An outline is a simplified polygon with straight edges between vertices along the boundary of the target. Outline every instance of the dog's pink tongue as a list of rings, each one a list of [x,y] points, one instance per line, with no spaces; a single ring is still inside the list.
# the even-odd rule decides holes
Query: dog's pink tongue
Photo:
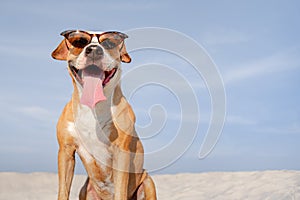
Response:
[[[102,82],[101,78],[91,75],[86,74],[83,78],[84,83],[83,84],[83,90],[81,98],[80,103],[89,106],[90,108],[94,108],[96,104],[100,101],[102,101],[106,100],[106,97],[104,96]]]

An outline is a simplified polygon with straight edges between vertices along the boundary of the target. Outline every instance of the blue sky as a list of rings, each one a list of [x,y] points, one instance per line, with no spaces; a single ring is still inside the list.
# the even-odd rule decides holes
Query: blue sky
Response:
[[[133,63],[122,65],[125,73],[136,66],[153,62],[172,67],[188,79],[196,92],[201,116],[197,135],[193,143],[180,159],[171,165],[154,173],[168,173],[214,171],[232,171],[282,169],[300,170],[300,96],[299,92],[300,78],[300,23],[300,3],[296,1],[174,1],[64,1],[16,1],[10,0],[0,2],[0,22],[1,26],[0,39],[1,76],[0,83],[0,121],[1,129],[0,152],[0,171],[14,171],[23,172],[42,171],[57,172],[57,147],[55,125],[63,107],[70,98],[72,91],[72,85],[64,62],[55,61],[49,56],[62,38],[58,35],[61,31],[73,28],[93,30],[115,30],[126,31],[137,28],[150,27],[160,27],[175,30],[191,37],[204,48],[217,66],[224,81],[226,93],[227,116],[222,134],[212,153],[205,159],[198,159],[199,150],[208,126],[211,109],[210,96],[206,88],[201,87],[203,80],[195,74],[190,66],[179,58],[162,51],[149,50],[132,52]],[[151,122],[147,113],[151,105],[161,104],[168,113],[164,129],[154,138],[144,141],[146,151],[152,151],[171,140],[178,127],[178,118],[174,117],[178,111],[178,102],[170,92],[161,87],[153,85],[136,91],[130,100],[137,115],[138,126],[142,127]],[[76,168],[76,173],[84,173],[81,165]],[[129,48],[134,38],[127,40]]]

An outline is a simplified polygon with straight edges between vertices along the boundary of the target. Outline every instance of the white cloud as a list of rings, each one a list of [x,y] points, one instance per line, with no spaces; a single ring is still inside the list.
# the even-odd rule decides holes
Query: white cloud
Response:
[[[234,30],[217,28],[216,30],[204,33],[203,40],[203,41],[209,45],[219,45],[232,44],[236,44],[240,43],[247,42],[250,40],[251,40],[251,36],[247,34],[240,31]]]
[[[300,128],[299,123],[294,123],[292,124],[287,126],[281,127],[275,126],[277,127],[271,126],[273,127],[263,127],[258,130],[257,131],[261,133],[265,133],[281,135],[289,135],[300,134]]]
[[[37,106],[29,106],[25,107],[21,107],[16,109],[16,112],[23,114],[32,118],[36,120],[47,121],[54,121],[56,118],[54,114],[50,111],[44,108]]]
[[[262,59],[256,61],[252,61],[248,63],[245,63],[235,67],[233,67],[234,69],[229,71],[223,75],[224,80],[225,84],[232,83],[238,81],[244,80],[250,78],[268,74],[271,74],[276,72],[280,72],[293,69],[298,68],[300,67],[300,61],[299,56],[295,55],[297,52],[293,51],[291,52],[286,52],[278,53]]]
[[[13,44],[15,43],[10,44],[6,44],[1,41],[0,42],[0,51],[1,55],[16,57],[29,59],[28,58],[36,59],[46,57],[44,56],[50,53],[41,47],[39,45],[38,48],[28,44]]]
[[[255,125],[256,123],[255,121],[248,119],[244,117],[231,115],[227,115],[229,116],[226,116],[226,123],[230,124],[243,125]]]

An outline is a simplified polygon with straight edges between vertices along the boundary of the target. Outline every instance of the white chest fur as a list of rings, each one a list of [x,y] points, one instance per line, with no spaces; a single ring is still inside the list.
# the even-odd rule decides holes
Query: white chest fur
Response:
[[[111,117],[109,117],[109,114],[98,116],[95,114],[99,111],[96,112],[85,106],[79,105],[77,111],[78,111],[75,117],[75,122],[68,122],[68,130],[73,136],[76,140],[78,145],[77,152],[80,156],[82,158],[87,162],[91,162],[95,160],[101,168],[105,168],[111,165],[111,153],[109,150],[110,147],[109,142],[110,127]]]

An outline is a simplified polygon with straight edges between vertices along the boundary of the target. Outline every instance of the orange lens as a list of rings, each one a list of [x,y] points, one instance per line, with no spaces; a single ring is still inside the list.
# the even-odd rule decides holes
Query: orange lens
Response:
[[[112,49],[119,45],[124,39],[125,38],[123,38],[117,33],[104,33],[106,34],[102,34],[99,39],[100,44],[106,49]]]
[[[88,34],[80,32],[72,32],[74,33],[70,33],[67,38],[68,40],[71,44],[73,46],[77,48],[83,48],[90,43],[91,39],[91,36]]]

